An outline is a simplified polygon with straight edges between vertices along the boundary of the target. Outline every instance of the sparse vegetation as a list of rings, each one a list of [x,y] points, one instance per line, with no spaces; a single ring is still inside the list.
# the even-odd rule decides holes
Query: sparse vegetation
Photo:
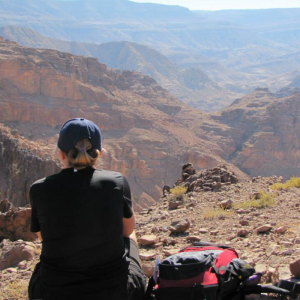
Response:
[[[300,177],[292,177],[284,183],[276,183],[271,186],[271,189],[276,190],[283,190],[288,189],[293,187],[300,188]]]
[[[272,193],[268,193],[261,191],[259,191],[259,195],[258,199],[252,198],[248,201],[247,201],[240,203],[234,204],[234,208],[238,209],[241,208],[245,209],[252,208],[262,208],[271,207],[275,205],[275,199],[277,196],[277,194]]]
[[[204,211],[203,215],[204,219],[213,219],[217,218],[220,219],[224,219],[233,215],[234,213],[234,212],[229,210],[225,210],[221,208],[217,208],[213,207],[215,208],[209,209]]]
[[[182,196],[186,193],[187,189],[187,187],[183,186],[177,186],[171,189],[170,188],[171,195],[172,193],[175,197],[179,197]]]
[[[28,299],[28,281],[22,280],[16,280],[14,281],[9,283],[4,290],[4,295],[0,295],[4,297],[3,299],[19,300],[24,299],[22,300]]]

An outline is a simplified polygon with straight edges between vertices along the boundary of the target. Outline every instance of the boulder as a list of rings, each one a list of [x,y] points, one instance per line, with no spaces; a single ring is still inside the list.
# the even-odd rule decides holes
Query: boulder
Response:
[[[273,228],[271,225],[267,224],[264,225],[259,227],[256,229],[257,234],[258,233],[265,233],[269,231]]]
[[[238,231],[237,234],[238,237],[246,237],[249,233],[249,231],[245,229],[242,229]]]
[[[16,240],[21,239],[25,241],[33,241],[37,239],[36,234],[31,232],[30,230],[31,212],[31,208],[27,208],[21,207],[23,208],[14,208],[10,210],[3,214],[0,213],[0,240],[5,239]]]
[[[16,266],[21,262],[25,260],[25,261],[29,261],[34,259],[35,255],[35,250],[36,252],[35,245],[31,242],[32,245],[21,242],[13,245],[11,249],[7,251],[3,251],[0,257],[0,270],[3,270],[12,267]]]
[[[145,253],[141,252],[140,253],[139,255],[140,259],[145,260],[151,260],[155,259],[156,255],[156,253],[152,253],[146,252]]]
[[[219,203],[219,206],[224,209],[231,209],[232,207],[233,201],[230,199],[226,200],[224,200]]]
[[[239,223],[240,225],[245,226],[249,226],[249,221],[245,220],[240,220]]]
[[[188,219],[184,219],[182,220],[178,220],[171,223],[170,231],[173,233],[183,233],[189,229],[190,227],[190,223]]]
[[[297,260],[291,263],[290,266],[290,270],[293,276],[297,277],[295,278],[300,278],[300,259],[297,259]]]
[[[182,201],[175,199],[171,199],[169,202],[169,208],[170,210],[177,209],[178,207],[183,205],[183,201],[181,200]]]
[[[274,231],[277,233],[284,234],[285,233],[287,229],[286,226],[282,226],[278,228]]]
[[[158,240],[156,235],[144,235],[138,239],[139,244],[143,246],[145,246],[154,245],[157,241]]]

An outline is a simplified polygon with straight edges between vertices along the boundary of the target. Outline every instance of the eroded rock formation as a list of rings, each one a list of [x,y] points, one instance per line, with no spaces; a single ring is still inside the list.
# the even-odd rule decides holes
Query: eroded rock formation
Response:
[[[0,182],[2,193],[16,205],[25,205],[28,201],[28,191],[31,184],[36,180],[57,171],[59,167],[54,158],[58,131],[64,122],[73,117],[84,117],[97,123],[103,132],[103,143],[106,150],[99,167],[123,172],[129,179],[137,208],[153,204],[161,195],[161,186],[174,182],[180,172],[180,165],[190,160],[197,167],[208,168],[223,162],[218,155],[219,145],[204,141],[201,135],[196,136],[192,129],[199,127],[207,116],[190,108],[171,96],[151,78],[131,71],[113,71],[93,58],[77,56],[52,50],[45,50],[25,48],[17,44],[0,39],[0,119],[2,123],[0,130],[1,171]]]
[[[20,239],[27,241],[33,241],[37,239],[36,235],[30,231],[31,213],[31,208],[27,207],[20,207],[16,208],[12,206],[10,202],[10,209],[7,211],[0,211],[0,242],[4,239],[8,239],[14,241]],[[6,200],[0,202],[2,210],[3,208],[3,204],[6,204]]]
[[[263,176],[280,175],[287,179],[293,176],[300,175],[300,110],[300,93],[295,93],[288,97],[280,98],[265,89],[260,88],[252,93],[234,102],[231,106],[219,113],[213,116],[214,120],[220,124],[215,123],[212,127],[201,125],[201,128],[207,131],[207,138],[215,140],[224,151],[220,155],[225,159],[233,163],[243,171],[252,176]]]

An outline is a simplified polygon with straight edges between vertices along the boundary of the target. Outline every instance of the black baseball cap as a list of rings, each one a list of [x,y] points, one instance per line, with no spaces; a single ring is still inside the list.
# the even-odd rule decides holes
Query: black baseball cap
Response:
[[[83,118],[75,118],[68,121],[63,125],[59,134],[58,143],[57,145],[59,149],[68,154],[70,150],[74,148],[77,143],[82,139],[86,138],[89,139],[92,145],[92,149],[97,149],[101,151],[102,147],[101,146],[102,141],[101,140],[101,132],[97,125],[91,121]]]

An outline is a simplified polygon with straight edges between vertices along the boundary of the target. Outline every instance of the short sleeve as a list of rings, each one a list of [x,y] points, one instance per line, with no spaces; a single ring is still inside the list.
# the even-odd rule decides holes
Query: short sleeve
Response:
[[[30,191],[30,202],[32,210],[31,211],[31,231],[34,232],[39,232],[40,230],[40,225],[38,219],[36,207],[34,200],[34,186],[31,186]]]
[[[131,192],[129,184],[126,178],[123,175],[123,196],[124,200],[123,213],[123,217],[128,219],[129,217],[130,219],[133,214],[132,207]]]

